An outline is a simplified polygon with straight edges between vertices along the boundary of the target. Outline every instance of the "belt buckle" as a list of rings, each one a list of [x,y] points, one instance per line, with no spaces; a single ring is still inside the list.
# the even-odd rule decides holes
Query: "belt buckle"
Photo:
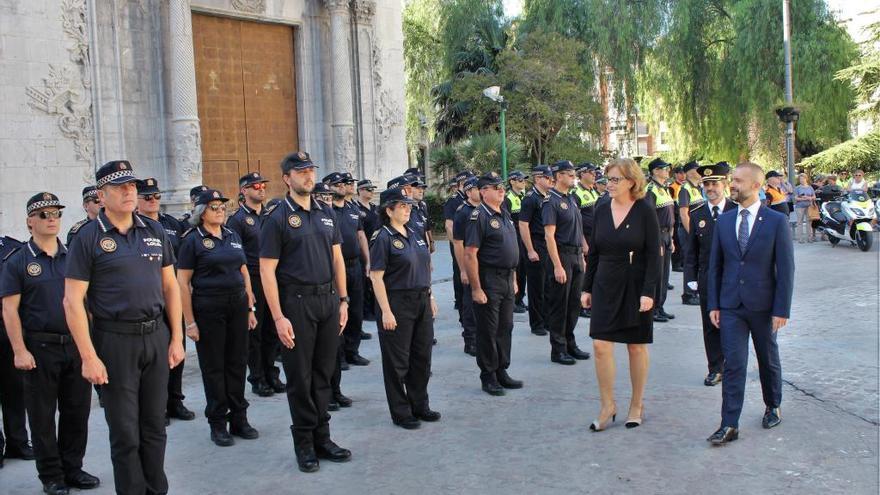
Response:
[[[149,332],[147,331],[152,331],[156,329],[157,320],[152,320],[145,322],[141,322],[139,328],[141,336]]]

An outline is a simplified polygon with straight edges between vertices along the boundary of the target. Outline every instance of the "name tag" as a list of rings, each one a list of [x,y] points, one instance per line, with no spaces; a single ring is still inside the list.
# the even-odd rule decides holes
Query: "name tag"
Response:
[[[155,238],[150,238],[146,237],[148,238],[143,238],[144,243],[148,246],[153,247],[162,247],[162,243],[161,239]]]
[[[322,223],[326,226],[333,227],[334,225],[334,223],[332,219],[326,218],[322,218]]]
[[[242,249],[242,245],[240,243],[232,242],[229,244],[235,249]]]

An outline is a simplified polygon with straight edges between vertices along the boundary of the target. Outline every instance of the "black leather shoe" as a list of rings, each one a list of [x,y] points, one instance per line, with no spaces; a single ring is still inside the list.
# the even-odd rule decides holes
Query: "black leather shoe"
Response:
[[[721,427],[707,439],[711,444],[716,445],[722,445],[734,441],[738,439],[738,429],[733,427]]]
[[[769,429],[775,427],[781,423],[781,417],[779,408],[771,408],[767,407],[762,420],[762,428]]]
[[[261,397],[270,397],[274,395],[274,390],[269,386],[267,382],[263,380],[260,380],[252,384],[252,392],[257,395]]]
[[[65,484],[69,487],[85,490],[97,488],[100,484],[100,479],[80,469],[65,476]]]
[[[43,492],[49,495],[69,495],[69,487],[60,482],[51,481],[43,484]]]
[[[421,422],[417,417],[412,416],[398,420],[393,420],[394,424],[402,428],[410,430],[414,430],[420,428]]]
[[[516,314],[523,314],[527,311],[527,307],[524,305],[520,303],[515,305],[514,308],[513,312]]]
[[[496,372],[498,384],[502,387],[506,389],[521,389],[523,386],[523,382],[519,380],[516,380],[509,376],[506,370],[500,370]]]
[[[654,311],[653,314],[653,321],[656,322],[668,322],[669,320],[660,313],[658,311]]]
[[[347,449],[341,448],[329,439],[315,446],[315,450],[316,456],[320,459],[324,459],[333,462],[341,463],[349,461],[351,457],[351,452]]]
[[[551,354],[551,361],[555,363],[566,365],[572,365],[576,364],[576,360],[571,356],[564,352],[559,353],[555,353]]]
[[[346,407],[351,407],[353,401],[349,398],[340,392],[334,392],[333,397],[333,402],[337,403],[339,407],[348,408]]]
[[[542,328],[536,328],[538,329],[533,329],[532,328],[531,333],[538,336],[546,336],[548,333],[546,329]]]
[[[8,459],[35,460],[34,452],[32,447],[30,443],[26,442],[25,444],[19,447],[12,447],[8,445],[7,446],[4,457]]]
[[[704,386],[714,386],[722,381],[722,373],[710,372],[707,376],[704,381]]]
[[[234,440],[227,430],[226,423],[220,424],[212,424],[210,437],[213,443],[221,447],[226,447],[234,445]]]
[[[675,286],[671,284],[667,284],[667,288],[669,291],[674,290]]]
[[[346,357],[346,361],[351,365],[356,366],[366,366],[370,364],[370,361],[358,354],[354,354]]]
[[[672,320],[675,319],[675,315],[670,313],[667,313],[664,308],[661,307],[658,312],[660,315],[668,320]]]
[[[247,419],[243,419],[239,420],[236,420],[230,423],[229,433],[240,438],[250,440],[259,438],[259,432],[248,423]]]
[[[361,334],[361,340],[371,340],[372,338],[372,334],[367,332],[362,331]]]
[[[346,360],[344,359],[343,359],[340,364],[340,368],[342,371],[346,371],[350,370],[350,366]]]
[[[435,422],[441,420],[441,413],[429,409],[425,409],[425,410],[417,412],[413,415],[419,420],[427,422]]]
[[[482,383],[482,390],[488,394],[494,396],[504,396],[506,393],[503,387],[495,380],[490,380]]]
[[[591,356],[589,352],[583,351],[576,346],[568,349],[568,354],[572,357],[577,360],[585,360],[590,359]]]
[[[671,267],[671,271],[676,272],[683,272],[683,266],[681,265],[674,265]]]
[[[700,305],[700,301],[698,296],[692,295],[683,295],[682,298],[682,304],[685,305],[698,306]]]
[[[286,392],[286,384],[280,380],[280,379],[277,375],[270,380],[269,386],[274,393],[282,393]]]
[[[583,308],[580,313],[580,317],[585,318],[591,318],[591,309],[589,309]]]
[[[332,401],[328,403],[328,405],[327,410],[332,412],[335,411],[339,411],[340,407],[339,403]]]
[[[165,415],[169,418],[177,419],[181,420],[188,421],[194,420],[196,416],[194,412],[185,407],[182,402],[178,402],[169,406]]]
[[[432,345],[437,345],[437,340],[438,339],[434,338],[432,340]]]
[[[477,351],[476,353],[476,348],[475,344],[468,344],[466,343],[464,347],[464,353],[469,355],[472,356],[476,357]]]
[[[295,451],[298,467],[301,472],[309,473],[318,471],[320,466],[315,450],[316,449],[310,448],[297,449]]]

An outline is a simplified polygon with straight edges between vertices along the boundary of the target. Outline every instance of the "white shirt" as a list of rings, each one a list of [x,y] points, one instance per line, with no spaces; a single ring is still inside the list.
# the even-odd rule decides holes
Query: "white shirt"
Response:
[[[849,190],[851,191],[855,191],[859,190],[863,191],[867,191],[867,182],[863,180],[860,182],[852,181],[849,186]]]
[[[758,211],[760,209],[761,203],[758,199],[752,205],[745,209],[749,210],[748,223],[748,232],[750,237],[753,228],[757,219]],[[737,215],[735,228],[735,232],[738,237],[739,231],[742,218],[741,212],[744,208],[740,205],[737,210]]]
[[[713,210],[717,207],[718,211],[718,216],[724,213],[726,205],[726,198],[722,197],[721,201],[716,205],[712,205],[711,202],[707,202],[707,206],[711,215],[713,214]]]

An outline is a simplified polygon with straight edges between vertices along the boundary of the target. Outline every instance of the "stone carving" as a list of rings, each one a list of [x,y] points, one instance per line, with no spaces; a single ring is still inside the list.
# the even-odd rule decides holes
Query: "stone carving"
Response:
[[[375,0],[353,0],[352,5],[356,18],[361,22],[368,22],[375,15],[376,5]]]
[[[328,11],[332,13],[340,11],[348,11],[349,7],[351,3],[351,0],[324,0],[324,4]]]
[[[334,134],[334,162],[338,168],[353,173],[356,165],[355,160],[355,144],[354,127],[350,125],[333,126]]]
[[[265,12],[265,0],[232,0],[231,3],[233,8],[239,11],[258,14],[261,14]]]
[[[75,69],[65,66],[49,66],[49,75],[43,79],[42,87],[32,86],[25,89],[31,107],[51,115],[57,116],[59,128],[64,136],[74,141],[76,159],[91,162],[94,158],[94,131],[92,117],[91,84],[89,45],[87,34],[86,7],[85,0],[62,0],[62,30],[72,43],[67,47]]]
[[[382,50],[377,40],[373,36],[372,55],[372,76],[376,98],[374,102],[375,108],[375,126],[378,137],[376,145],[378,157],[383,157],[386,143],[391,137],[393,128],[402,124],[404,118],[402,109],[389,89],[384,87],[382,75]]]
[[[175,123],[173,131],[173,160],[176,162],[175,167],[181,177],[187,180],[196,180],[201,181],[202,174],[200,130],[198,122],[190,121]]]

